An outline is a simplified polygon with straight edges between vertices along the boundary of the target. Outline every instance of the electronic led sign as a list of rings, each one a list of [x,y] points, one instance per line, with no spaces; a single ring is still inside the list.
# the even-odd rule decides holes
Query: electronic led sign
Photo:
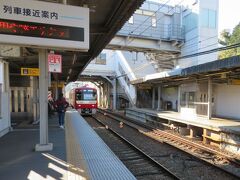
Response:
[[[0,34],[4,34],[22,36],[26,36],[43,38],[58,39],[66,40],[79,41],[84,41],[84,30],[83,28],[71,27],[55,25],[44,24],[38,23],[33,23],[20,21],[6,20],[0,19]]]
[[[32,0],[0,0],[0,44],[4,44],[45,48],[58,49],[66,49],[80,51],[87,51],[89,48],[89,9],[77,6],[73,6],[56,3],[52,3]]]

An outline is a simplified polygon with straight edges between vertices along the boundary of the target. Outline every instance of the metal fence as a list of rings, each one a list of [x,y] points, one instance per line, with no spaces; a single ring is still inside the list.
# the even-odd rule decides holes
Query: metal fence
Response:
[[[169,24],[157,24],[156,27],[152,26],[151,26],[150,22],[148,22],[141,24],[141,22],[135,22],[134,24],[126,23],[122,28],[117,34],[118,35],[134,37],[146,38],[150,39],[161,40],[169,40],[167,41],[176,40],[183,41],[184,39],[184,27],[179,25]]]

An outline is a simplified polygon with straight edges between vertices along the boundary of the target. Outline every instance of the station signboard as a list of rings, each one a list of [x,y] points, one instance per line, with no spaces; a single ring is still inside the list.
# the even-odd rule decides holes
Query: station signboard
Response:
[[[39,69],[37,68],[21,68],[21,76],[39,76]]]
[[[58,73],[62,73],[62,57],[61,55],[53,54],[48,54],[48,70],[49,72]]]
[[[57,49],[65,49],[81,51],[87,51],[89,48],[89,9],[80,7],[61,4],[38,1],[28,0],[0,0],[0,43],[5,44],[13,44],[23,46],[34,46],[46,48]]]

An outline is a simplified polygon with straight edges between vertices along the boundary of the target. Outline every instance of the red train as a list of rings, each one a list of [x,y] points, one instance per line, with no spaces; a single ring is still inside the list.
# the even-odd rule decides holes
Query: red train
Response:
[[[85,86],[77,88],[71,90],[69,94],[69,102],[73,108],[74,107],[77,111],[78,109],[79,113],[84,115],[87,114],[95,114],[97,110],[98,105],[97,102],[97,90],[94,88],[92,88]]]

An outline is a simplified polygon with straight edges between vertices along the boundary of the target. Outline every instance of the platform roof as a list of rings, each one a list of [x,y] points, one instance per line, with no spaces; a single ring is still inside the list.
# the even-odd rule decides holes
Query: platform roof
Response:
[[[77,80],[79,74],[81,73],[91,60],[95,58],[111,40],[118,31],[130,17],[136,9],[140,7],[144,0],[84,0],[65,0],[68,5],[81,6],[90,8],[90,49],[86,52],[59,51],[55,51],[56,54],[62,54],[63,58],[63,73],[58,75],[58,79],[67,82],[73,81]],[[9,62],[10,66],[10,75],[20,75],[20,67],[38,67],[38,53],[36,49],[30,48],[23,48],[23,55],[19,58],[4,58]],[[64,0],[41,0],[43,1],[59,3],[63,3]],[[56,75],[53,76],[56,78]]]
[[[240,56],[234,56],[232,57],[227,58],[223,59],[220,59],[210,62],[182,69],[174,70],[166,72],[157,73],[145,76],[146,77],[141,78],[131,81],[131,84],[137,85],[146,84],[153,85],[160,84],[170,86],[176,86],[180,84],[195,81],[204,81],[210,78],[216,83],[240,84]]]

